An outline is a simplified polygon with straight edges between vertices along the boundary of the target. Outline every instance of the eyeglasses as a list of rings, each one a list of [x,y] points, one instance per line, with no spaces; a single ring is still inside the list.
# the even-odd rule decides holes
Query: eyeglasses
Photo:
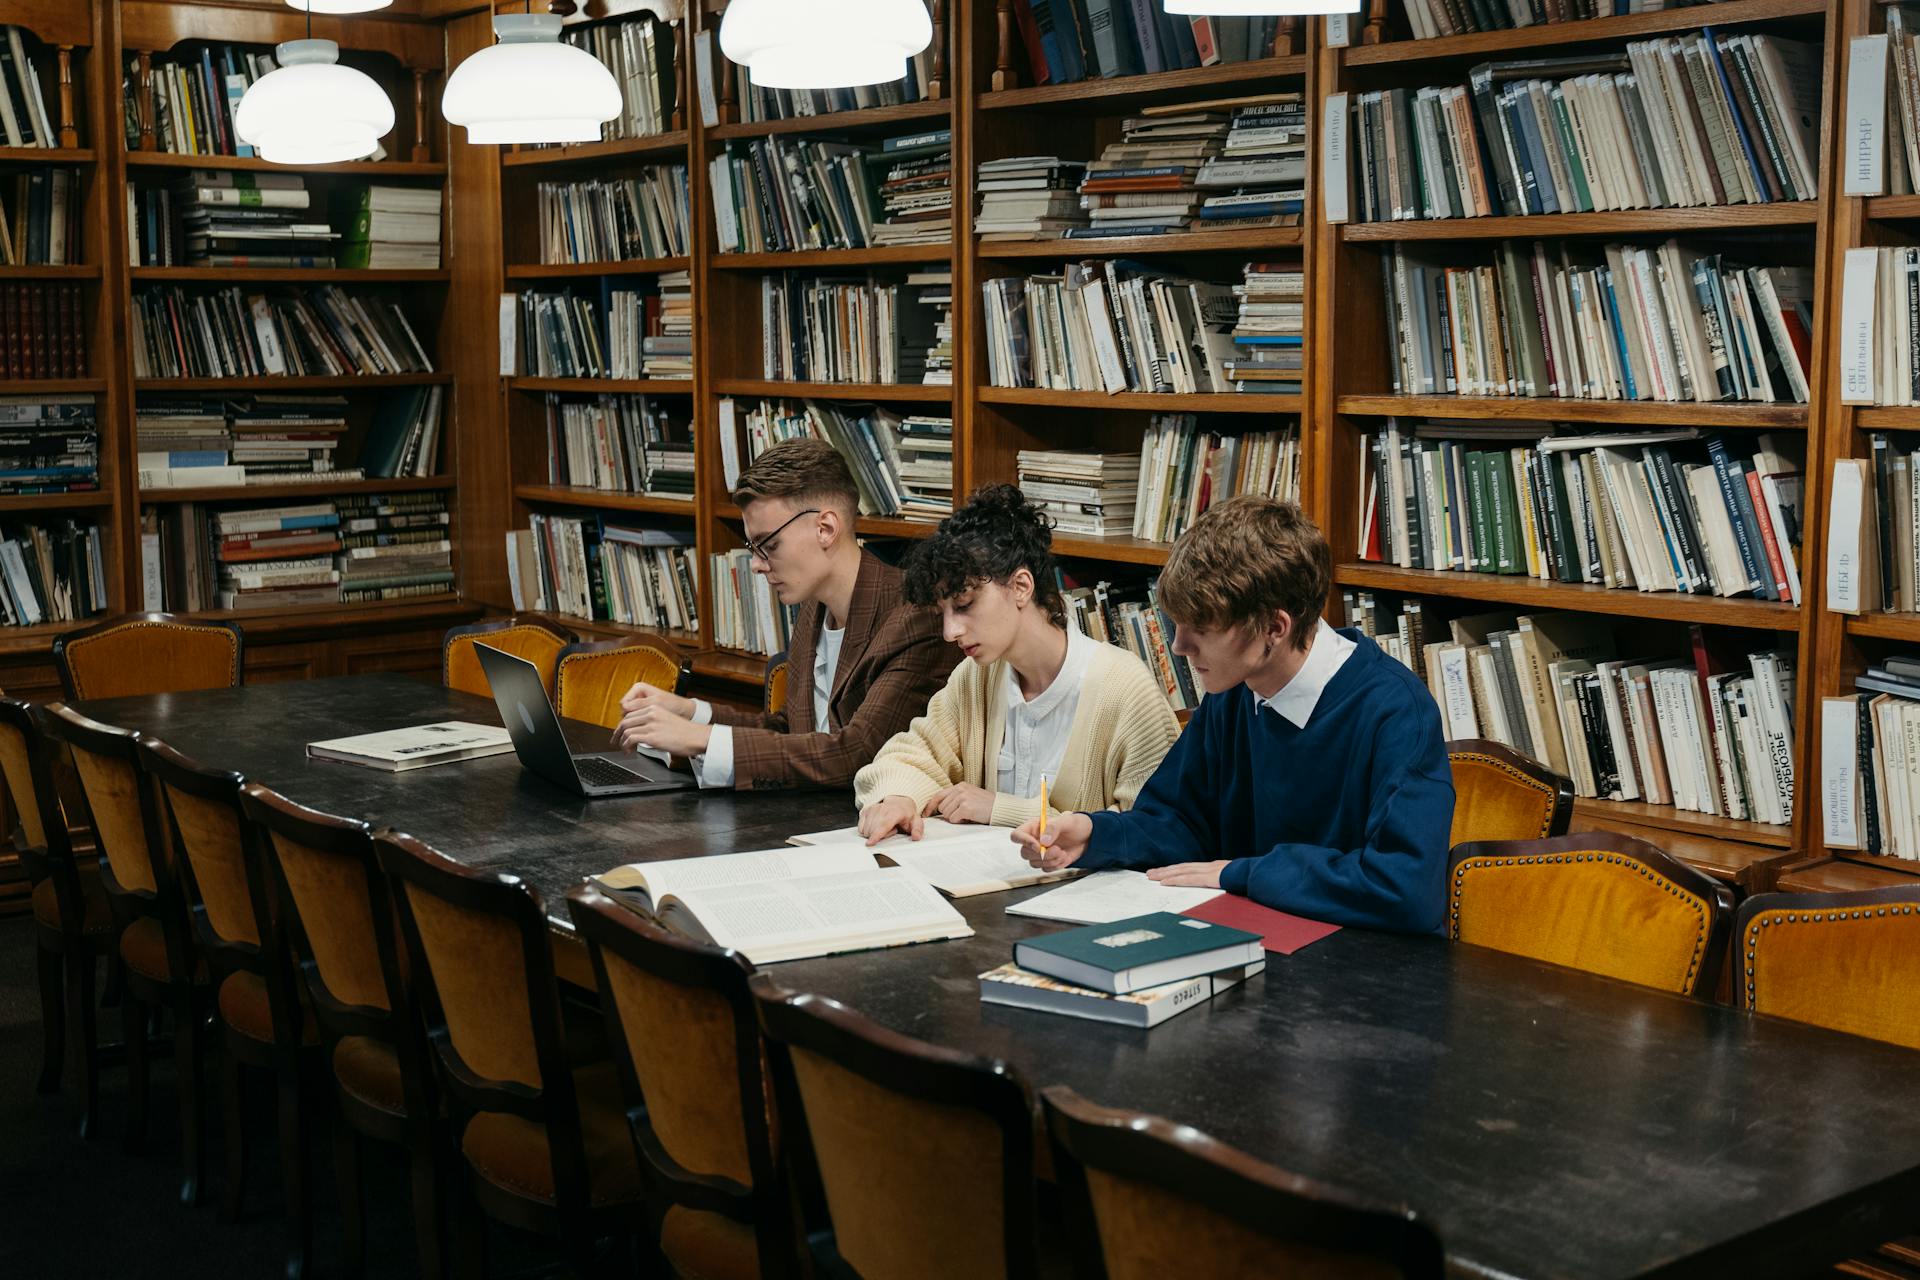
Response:
[[[820,514],[820,510],[811,508],[797,512],[774,531],[759,540],[747,539],[746,548],[752,558],[770,563],[773,545],[786,528],[804,516]]]

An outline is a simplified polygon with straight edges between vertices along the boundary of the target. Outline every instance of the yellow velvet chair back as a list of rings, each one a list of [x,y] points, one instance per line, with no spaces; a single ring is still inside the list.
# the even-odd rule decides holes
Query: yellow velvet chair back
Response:
[[[48,821],[64,822],[60,815],[42,815],[39,793],[34,781],[32,752],[52,749],[51,744],[37,735],[30,742],[28,728],[0,719],[0,768],[20,829],[19,838],[26,849],[42,849],[47,845]]]
[[[1742,999],[1747,1009],[1912,1048],[1920,1045],[1920,888],[1898,887],[1849,893],[1755,895],[1741,906],[1737,929]]]
[[[1731,891],[1645,842],[1609,833],[1588,832],[1545,840],[1468,843],[1454,849],[1449,877],[1449,930],[1451,938],[1684,995],[1710,989],[1719,971],[1732,914]]]
[[[116,890],[152,896],[160,890],[160,877],[155,868],[157,851],[149,838],[150,828],[159,828],[155,798],[135,759],[134,735],[90,720],[60,703],[47,708],[48,735],[68,746],[84,801]]]
[[[577,637],[541,619],[509,618],[451,628],[443,641],[443,684],[448,688],[484,697],[490,696],[490,687],[475,650],[477,642],[534,663],[550,696],[554,693],[556,661],[561,651]]]
[[[1497,741],[1472,739],[1447,743],[1456,796],[1449,847],[1467,842],[1542,839],[1566,834],[1571,818],[1574,793],[1571,781]]]
[[[165,614],[123,615],[55,639],[53,654],[68,699],[99,699],[233,687],[242,682],[242,635],[237,623],[191,623]]]
[[[790,677],[790,663],[786,653],[782,652],[769,659],[766,669],[764,688],[764,703],[763,710],[769,714],[776,713],[785,707],[788,681]]]
[[[633,685],[643,683],[671,692],[678,687],[682,659],[678,648],[663,638],[649,637],[637,640],[570,644],[558,652],[554,696],[560,716],[612,728],[622,719],[621,699]]]

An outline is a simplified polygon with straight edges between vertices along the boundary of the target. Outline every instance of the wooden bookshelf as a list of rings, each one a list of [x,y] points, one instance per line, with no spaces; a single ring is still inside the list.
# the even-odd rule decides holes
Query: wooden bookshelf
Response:
[[[554,147],[522,148],[501,152],[498,163],[505,168],[534,167],[538,168],[641,159],[683,159],[690,139],[685,129],[645,137]]]
[[[1727,0],[1716,4],[1709,15],[1691,13],[1685,8],[1421,40],[1391,40],[1356,45],[1344,51],[1346,65],[1355,68],[1383,66],[1414,69],[1421,63],[1461,59],[1482,60],[1511,52],[1609,44],[1697,28],[1710,18],[1716,27],[1793,18],[1819,19],[1829,11],[1825,0]]]
[[[1010,388],[983,386],[976,391],[980,403],[1083,409],[1136,410],[1155,412],[1195,412],[1248,414],[1297,414],[1303,411],[1304,397],[1296,394],[1228,393],[1165,394],[1134,392],[1071,391],[1040,388]]]
[[[1577,213],[1347,223],[1340,226],[1340,238],[1346,242],[1408,242],[1441,240],[1520,239],[1600,236],[1638,237],[1656,235],[1719,234],[1812,227],[1819,221],[1818,201],[1785,203]]]
[[[861,248],[779,252],[729,252],[712,254],[709,265],[720,270],[763,271],[818,269],[838,270],[866,266],[935,264],[950,261],[951,245],[901,245]]]
[[[573,486],[530,484],[516,484],[513,491],[515,497],[525,502],[629,512],[639,512],[693,518],[697,513],[697,504],[693,499],[661,495],[623,493]]]
[[[449,269],[386,269],[146,266],[130,268],[129,274],[134,283],[271,283],[393,285],[447,283],[452,277]]]
[[[826,115],[811,115],[778,120],[750,121],[725,124],[701,131],[708,140],[718,142],[779,135],[819,133],[833,135],[906,132],[918,124],[938,128],[938,122],[953,115],[951,100],[938,99],[862,109]]]
[[[129,170],[224,170],[240,172],[286,172],[288,168],[257,157],[178,153],[136,150],[125,153],[124,162]],[[446,176],[447,166],[442,162],[368,161],[299,166],[299,173],[353,175],[377,178],[430,178]],[[197,37],[220,40],[218,35]],[[154,4],[155,0],[129,0]]]
[[[139,500],[144,505],[186,502],[270,502],[277,498],[305,498],[397,493],[447,491],[457,486],[451,476],[378,478],[347,481],[319,481],[225,486],[148,488],[139,491]]]
[[[1810,407],[1796,404],[1684,403],[1550,398],[1352,394],[1338,397],[1338,412],[1353,416],[1389,416],[1587,423],[1607,425],[1693,427],[1702,429],[1805,430]]]
[[[689,395],[695,392],[693,379],[638,379],[534,377],[516,376],[505,380],[507,387],[523,392],[598,393],[625,392],[658,395]]]
[[[505,269],[505,278],[509,280],[538,280],[582,277],[597,278],[610,275],[641,274],[656,274],[690,269],[691,259],[687,257],[663,257],[587,263],[539,264],[509,264]]]
[[[1053,261],[1095,257],[1221,253],[1239,254],[1280,250],[1300,251],[1304,247],[1306,233],[1303,227],[1276,227],[1268,228],[1171,233],[1150,236],[1067,238],[1033,241],[975,241],[979,258],[1004,260],[1037,259]]]

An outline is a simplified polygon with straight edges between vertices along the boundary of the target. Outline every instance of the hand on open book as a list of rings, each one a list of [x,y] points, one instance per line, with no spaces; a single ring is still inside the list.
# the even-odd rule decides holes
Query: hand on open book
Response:
[[[1043,871],[1058,871],[1070,866],[1085,851],[1092,832],[1091,818],[1085,813],[1071,812],[1047,818],[1045,835],[1038,834],[1042,819],[1037,817],[1014,829],[1012,838],[1029,864]]]
[[[655,707],[684,719],[691,719],[695,710],[694,700],[670,692],[648,684],[635,683],[621,699],[622,712],[631,713],[647,706]]]
[[[965,782],[948,787],[932,796],[920,810],[922,817],[940,816],[951,823],[991,824],[995,793]]]
[[[1160,884],[1172,887],[1221,888],[1220,877],[1229,860],[1222,860],[1176,864],[1149,869],[1147,874],[1150,879]]]
[[[914,802],[908,797],[895,795],[885,797],[868,805],[861,813],[858,826],[859,833],[870,847],[898,832],[904,833],[914,840],[922,838],[924,822]]]

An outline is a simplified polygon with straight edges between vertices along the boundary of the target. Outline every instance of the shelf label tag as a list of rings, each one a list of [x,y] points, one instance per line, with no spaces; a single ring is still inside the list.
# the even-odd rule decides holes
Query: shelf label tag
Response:
[[[1846,250],[1842,286],[1841,347],[1842,403],[1870,405],[1874,401],[1875,381],[1874,371],[1876,291],[1878,268],[1878,251],[1872,247]]]
[[[500,296],[499,307],[499,374],[504,377],[512,377],[518,373],[517,359],[519,348],[517,329],[519,302],[517,295],[503,292]]]
[[[695,34],[695,64],[698,94],[703,125],[709,129],[720,125],[718,102],[716,93],[713,51],[713,32],[702,31]]]
[[[1329,223],[1346,223],[1349,219],[1347,136],[1349,111],[1347,94],[1343,92],[1327,95],[1324,106],[1322,157],[1323,214]]]
[[[1350,15],[1346,13],[1325,15],[1325,27],[1326,43],[1328,47],[1346,47],[1350,44],[1349,21]]]
[[[1886,193],[1886,91],[1888,37],[1883,34],[1856,37],[1851,41],[1847,72],[1845,157],[1843,193],[1850,196],[1880,195]]]

